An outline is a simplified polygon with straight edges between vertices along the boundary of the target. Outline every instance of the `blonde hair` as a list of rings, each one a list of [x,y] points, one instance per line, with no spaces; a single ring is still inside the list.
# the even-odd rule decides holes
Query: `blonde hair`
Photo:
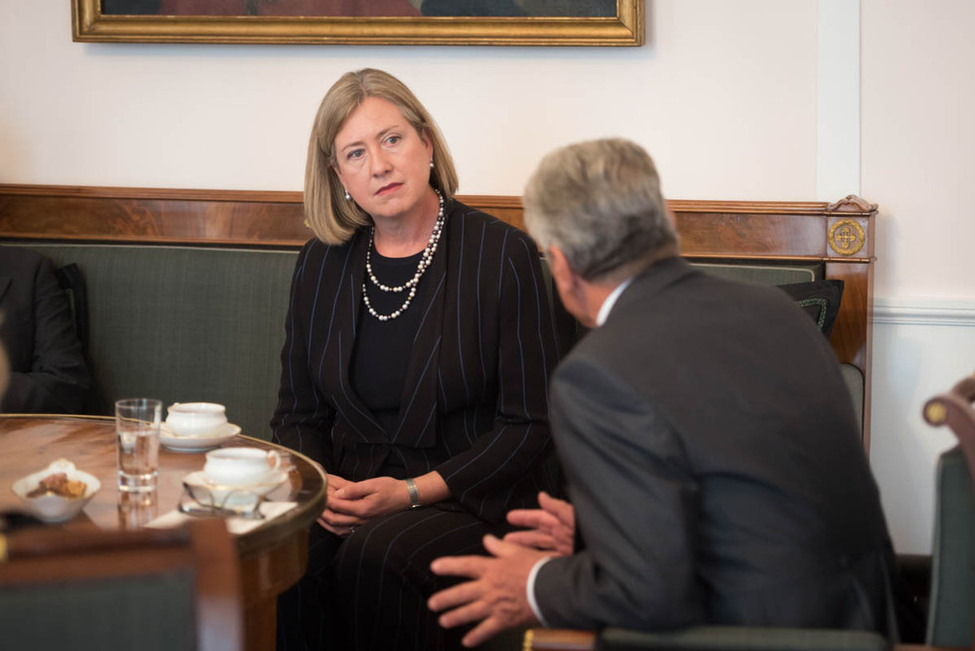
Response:
[[[363,69],[344,74],[327,92],[317,112],[310,137],[305,176],[304,204],[306,220],[318,238],[326,244],[335,245],[347,242],[358,228],[370,225],[373,220],[354,202],[346,200],[344,189],[333,168],[337,161],[334,148],[335,137],[349,117],[367,97],[381,98],[396,106],[420,136],[428,138],[432,144],[434,166],[431,172],[431,185],[442,193],[446,201],[452,199],[458,185],[457,175],[453,160],[440,131],[432,117],[406,85],[388,73],[375,69]]]

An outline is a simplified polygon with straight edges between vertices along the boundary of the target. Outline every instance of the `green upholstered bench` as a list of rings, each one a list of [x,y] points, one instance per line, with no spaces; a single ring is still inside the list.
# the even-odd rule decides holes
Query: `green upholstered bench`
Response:
[[[206,247],[98,244],[32,243],[23,245],[49,256],[58,266],[77,263],[85,280],[89,315],[89,360],[94,382],[86,411],[96,414],[111,414],[115,399],[139,396],[157,397],[166,404],[199,400],[225,403],[231,421],[241,426],[246,435],[267,439],[270,435],[268,424],[276,402],[290,281],[297,255],[295,250],[252,250]],[[766,266],[753,264],[702,264],[699,268],[719,276],[763,284],[790,284],[819,280],[817,265]],[[858,368],[844,363],[843,370],[859,415],[863,407],[863,377]]]
[[[229,421],[241,426],[244,434],[263,439],[270,438],[269,421],[276,403],[280,374],[280,358],[291,278],[297,256],[296,250],[249,250],[207,247],[48,243],[21,243],[53,259],[58,266],[76,262],[85,279],[89,317],[89,362],[94,382],[86,411],[93,414],[112,414],[114,401],[126,397],[156,397],[164,402],[209,401],[226,404]]]
[[[178,246],[51,243],[22,243],[52,259],[59,266],[77,263],[85,280],[89,318],[89,362],[94,380],[86,411],[95,414],[111,415],[114,401],[124,397],[157,397],[166,404],[202,400],[226,404],[230,421],[241,426],[246,435],[267,439],[270,435],[268,424],[276,402],[290,281],[297,255],[295,249],[267,250]],[[791,284],[821,280],[821,265],[778,265],[698,263],[700,268],[714,275],[763,284]],[[851,364],[842,365],[858,415],[862,415],[864,388],[862,372]]]

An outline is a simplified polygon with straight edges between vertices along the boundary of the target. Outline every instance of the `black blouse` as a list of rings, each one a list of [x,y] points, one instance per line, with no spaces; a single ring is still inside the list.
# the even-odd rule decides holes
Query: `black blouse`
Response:
[[[363,301],[351,362],[350,379],[354,390],[388,433],[393,432],[397,425],[402,394],[412,349],[412,342],[416,334],[420,316],[420,308],[416,299],[398,318],[382,321],[370,315]],[[371,253],[371,265],[376,278],[386,286],[398,286],[408,281],[415,273],[423,252],[404,258],[390,258],[380,255],[374,248]],[[410,290],[395,293],[383,292],[366,277],[366,291],[374,310],[381,315],[387,315],[401,308]],[[424,291],[427,275],[421,278],[417,291],[418,296]]]

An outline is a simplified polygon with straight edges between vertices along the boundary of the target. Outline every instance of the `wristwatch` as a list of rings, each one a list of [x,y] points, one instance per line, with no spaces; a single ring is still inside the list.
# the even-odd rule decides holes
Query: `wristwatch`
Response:
[[[410,500],[410,509],[421,507],[420,498],[415,479],[411,478],[405,479],[405,481]]]

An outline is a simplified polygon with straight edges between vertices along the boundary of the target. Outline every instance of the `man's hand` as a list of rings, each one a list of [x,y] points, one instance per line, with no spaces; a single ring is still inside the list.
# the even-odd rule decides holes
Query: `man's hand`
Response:
[[[484,546],[493,557],[474,556],[442,557],[433,561],[431,568],[435,574],[467,577],[471,580],[435,593],[428,601],[428,606],[432,612],[446,611],[439,618],[440,626],[450,628],[474,622],[481,622],[462,639],[464,646],[472,648],[508,628],[539,623],[527,600],[526,587],[527,579],[535,563],[551,555],[502,541],[491,535],[484,537]]]
[[[508,533],[503,541],[551,552],[558,556],[567,556],[573,554],[575,529],[574,508],[569,502],[552,497],[543,491],[539,493],[539,501],[540,509],[520,509],[509,511],[507,518],[508,522],[516,526],[528,528],[528,531],[519,531]]]

